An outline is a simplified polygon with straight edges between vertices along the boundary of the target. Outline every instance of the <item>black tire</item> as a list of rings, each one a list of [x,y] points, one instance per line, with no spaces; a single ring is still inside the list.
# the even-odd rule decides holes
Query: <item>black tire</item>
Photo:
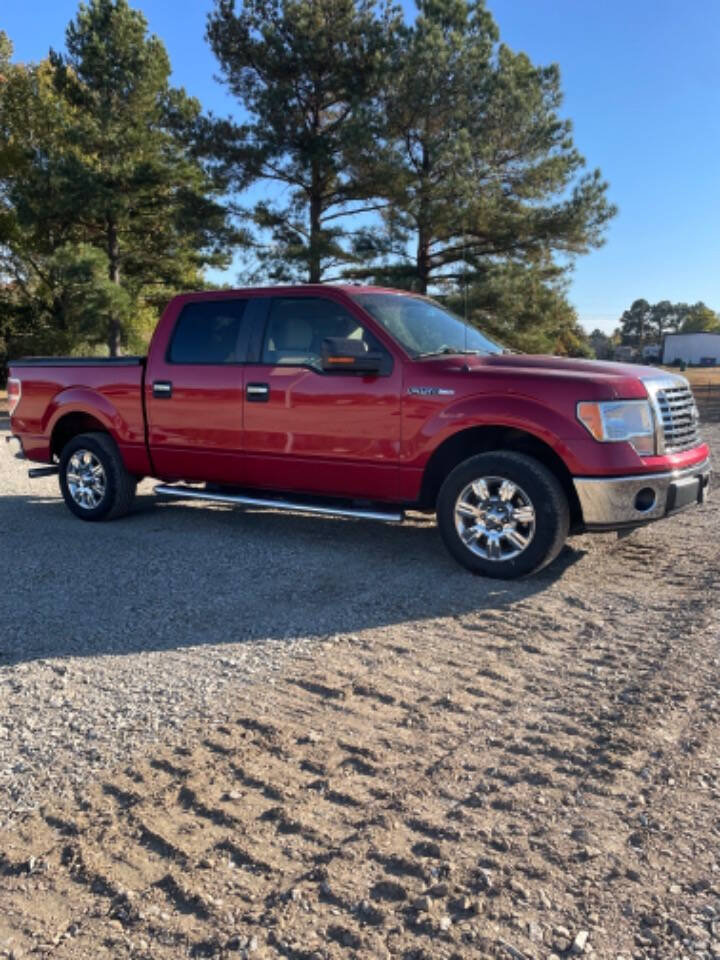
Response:
[[[79,518],[88,521],[113,520],[129,512],[136,494],[137,478],[129,473],[126,469],[114,440],[106,433],[92,432],[75,436],[64,447],[60,456],[59,473],[60,488],[66,505]],[[85,450],[100,462],[104,475],[104,487],[97,503],[91,506],[83,506],[74,498],[67,474],[73,470],[68,468],[75,453]]]
[[[475,573],[498,579],[512,579],[536,572],[553,561],[561,551],[569,531],[570,517],[567,498],[558,480],[552,472],[537,460],[524,454],[513,452],[493,451],[474,456],[460,463],[448,476],[441,487],[437,501],[437,522],[443,540],[449,552],[463,566]],[[517,528],[528,544],[517,555],[492,559],[481,556],[465,543],[456,525],[455,509],[459,499],[472,483],[480,478],[505,479],[519,489],[515,502],[521,505],[526,498],[534,511],[534,528],[530,534],[530,524]],[[485,514],[481,520],[468,520],[468,531],[474,522],[486,523]],[[495,498],[501,509],[512,510],[503,501]],[[517,548],[510,544],[508,554]],[[475,549],[483,549],[481,540]],[[457,522],[462,525],[465,521],[460,517]],[[490,502],[478,500],[478,505]]]

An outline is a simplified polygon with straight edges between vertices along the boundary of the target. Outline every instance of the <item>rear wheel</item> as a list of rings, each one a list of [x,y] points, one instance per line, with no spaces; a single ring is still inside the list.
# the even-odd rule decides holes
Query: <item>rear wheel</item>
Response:
[[[437,515],[439,529],[448,551],[467,569],[488,577],[510,579],[536,572],[554,560],[562,548],[569,530],[569,509],[566,496],[554,474],[534,458],[519,453],[494,451],[472,457],[458,465],[445,480],[438,496]]]
[[[59,469],[60,488],[67,506],[79,518],[90,521],[110,520],[123,515],[130,510],[136,492],[137,478],[127,472],[115,442],[108,434],[96,432],[79,435],[71,439],[62,450]]]

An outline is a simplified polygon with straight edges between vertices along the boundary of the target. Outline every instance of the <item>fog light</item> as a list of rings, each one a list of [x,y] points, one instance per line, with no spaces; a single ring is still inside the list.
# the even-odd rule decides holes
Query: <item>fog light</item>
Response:
[[[640,490],[636,495],[634,503],[635,509],[641,512],[646,512],[650,510],[655,506],[656,500],[656,494],[653,488],[647,487]]]

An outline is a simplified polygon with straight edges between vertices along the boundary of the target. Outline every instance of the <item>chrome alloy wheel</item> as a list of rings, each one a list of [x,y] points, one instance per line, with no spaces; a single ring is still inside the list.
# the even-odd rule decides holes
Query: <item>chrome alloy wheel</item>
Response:
[[[487,476],[472,481],[461,491],[455,503],[454,514],[455,525],[459,536],[467,548],[482,559],[493,561],[504,561],[515,558],[525,551],[534,537],[536,523],[535,510],[529,498],[523,489],[505,477]]]
[[[106,493],[107,479],[103,465],[95,453],[86,449],[79,449],[73,453],[67,465],[65,475],[69,491],[72,498],[82,509],[95,509],[101,502]]]

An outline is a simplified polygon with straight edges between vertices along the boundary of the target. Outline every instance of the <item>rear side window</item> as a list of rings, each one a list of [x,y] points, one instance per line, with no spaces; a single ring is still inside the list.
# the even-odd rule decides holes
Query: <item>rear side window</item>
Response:
[[[242,358],[238,358],[238,342],[247,300],[217,300],[190,303],[183,308],[174,330],[168,353],[168,362],[180,364],[222,364],[239,362]]]

